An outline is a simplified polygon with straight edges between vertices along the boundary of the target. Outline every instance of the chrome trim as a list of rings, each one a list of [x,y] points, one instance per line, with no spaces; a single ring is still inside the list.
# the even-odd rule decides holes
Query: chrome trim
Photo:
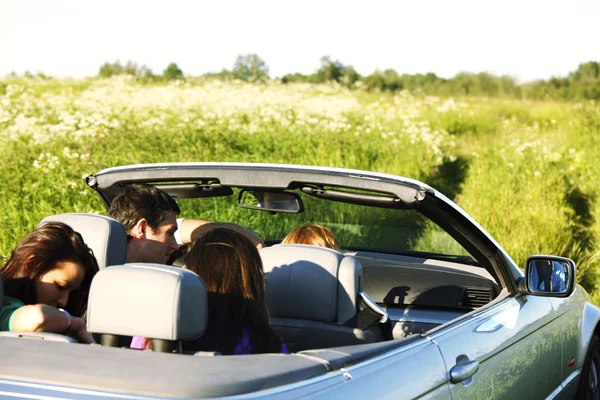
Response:
[[[0,385],[20,386],[49,391],[54,391],[79,395],[87,395],[101,397],[137,400],[156,399],[156,397],[121,394],[117,392],[113,392],[97,391],[89,389],[82,389],[65,386],[42,384],[6,379],[0,379]],[[22,394],[16,395],[10,392],[6,392],[13,396],[15,397],[26,396]],[[24,397],[27,398],[38,398],[36,397]],[[57,397],[46,397],[53,399]],[[2,396],[5,392],[0,392]],[[42,396],[41,398],[47,398]]]
[[[376,313],[382,316],[381,317],[379,321],[379,322],[383,324],[389,320],[389,317],[387,312],[374,301],[370,297],[366,292],[362,291],[359,294],[364,303],[372,310]]]
[[[572,372],[561,384],[561,389],[558,393],[562,392],[563,389],[568,387],[574,380],[579,379],[582,371],[581,367]]]
[[[0,391],[0,397],[8,396],[12,397],[39,400],[53,400],[60,399],[62,398],[44,396],[29,394],[16,393],[6,392]]]
[[[343,376],[347,378],[349,380],[351,380],[353,378],[351,374],[344,368],[340,368],[341,373],[342,371]]]

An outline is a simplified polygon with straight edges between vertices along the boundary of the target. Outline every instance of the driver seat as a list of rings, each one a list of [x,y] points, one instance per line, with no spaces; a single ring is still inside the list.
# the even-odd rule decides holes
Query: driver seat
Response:
[[[363,291],[363,274],[362,267],[356,258],[346,256],[334,250],[318,246],[294,244],[283,244],[265,248],[260,251],[265,275],[265,295],[271,326],[281,338],[290,351],[295,352],[303,350],[378,342],[388,338],[381,325],[388,320],[387,313],[376,305]],[[370,319],[367,324],[362,323],[366,319]]]

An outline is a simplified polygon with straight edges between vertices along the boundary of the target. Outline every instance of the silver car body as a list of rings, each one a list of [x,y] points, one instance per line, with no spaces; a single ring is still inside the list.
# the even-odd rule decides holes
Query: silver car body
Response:
[[[488,240],[496,249],[502,259],[497,264],[509,283],[503,284],[501,294],[488,304],[460,316],[415,337],[411,341],[342,368],[337,368],[310,378],[248,393],[237,393],[231,398],[250,399],[293,399],[297,398],[328,399],[334,398],[457,399],[574,398],[592,335],[599,330],[600,309],[591,304],[583,288],[577,284],[569,297],[560,298],[529,295],[520,291],[516,282],[523,278],[523,274],[510,257],[492,237],[455,203],[424,183],[391,175],[355,170],[289,165],[229,163],[166,163],[110,168],[88,177],[88,184],[98,190],[105,203],[109,203],[118,182],[135,181],[182,181],[195,178],[200,174],[217,177],[223,186],[285,189],[295,180],[390,193],[407,203],[420,201],[427,195],[448,206],[472,234]],[[0,361],[0,397],[41,399],[60,398],[116,398],[131,399],[156,398],[149,393],[116,391],[112,382],[107,381],[105,387],[96,383],[67,384],[60,379],[29,376],[22,365],[12,367]],[[452,374],[474,365],[478,365],[477,371],[468,379],[452,384]],[[0,352],[15,348],[16,339],[0,337]],[[37,361],[53,369],[53,362],[42,357]],[[72,363],[87,362],[73,353]],[[29,346],[29,341],[22,339],[19,346]],[[228,374],[243,374],[244,370],[232,371]],[[126,373],[121,379],[128,380]]]

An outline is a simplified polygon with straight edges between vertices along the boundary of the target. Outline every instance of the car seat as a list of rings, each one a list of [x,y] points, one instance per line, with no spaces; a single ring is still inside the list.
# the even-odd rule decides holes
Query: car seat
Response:
[[[289,350],[295,352],[303,350],[384,341],[388,338],[380,324],[388,321],[387,313],[376,305],[363,291],[363,276],[361,264],[353,257],[346,257],[339,252],[327,248],[308,245],[286,245],[269,246],[260,251],[265,274],[265,296],[271,324]],[[365,319],[366,315],[375,317]]]
[[[40,226],[48,222],[62,222],[70,226],[72,229],[81,234],[84,241],[92,250],[97,260],[99,268],[102,269],[108,266],[124,264],[126,262],[127,250],[127,237],[124,228],[119,222],[112,218],[100,215],[79,213],[67,213],[47,217],[42,220],[38,226]]]
[[[181,341],[193,340],[201,337],[205,330],[207,322],[207,298],[205,286],[197,274],[185,269],[155,264],[134,263],[125,265],[114,266],[100,270],[93,279],[90,291],[87,314],[87,327],[90,332],[100,334],[102,345],[116,347],[120,345],[119,337],[140,336],[151,339],[153,351],[166,352],[181,352]]]

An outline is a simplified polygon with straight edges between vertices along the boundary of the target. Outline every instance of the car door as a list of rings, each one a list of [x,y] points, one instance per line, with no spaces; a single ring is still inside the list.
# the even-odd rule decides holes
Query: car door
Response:
[[[507,298],[473,313],[472,317],[459,320],[454,324],[432,332],[429,336],[439,347],[448,371],[449,384],[453,399],[514,399],[518,398],[544,399],[561,386],[561,333],[555,316],[555,312],[547,298],[530,295],[520,295]]]
[[[578,365],[582,365],[585,359],[577,359],[581,352],[581,331],[577,328],[581,327],[583,310],[579,306],[586,300],[582,292],[581,288],[576,288],[574,293],[567,298],[557,298],[547,297],[557,316],[557,321],[555,324],[560,331],[562,350],[562,359],[561,363],[562,377],[563,382],[567,380],[576,370]]]

